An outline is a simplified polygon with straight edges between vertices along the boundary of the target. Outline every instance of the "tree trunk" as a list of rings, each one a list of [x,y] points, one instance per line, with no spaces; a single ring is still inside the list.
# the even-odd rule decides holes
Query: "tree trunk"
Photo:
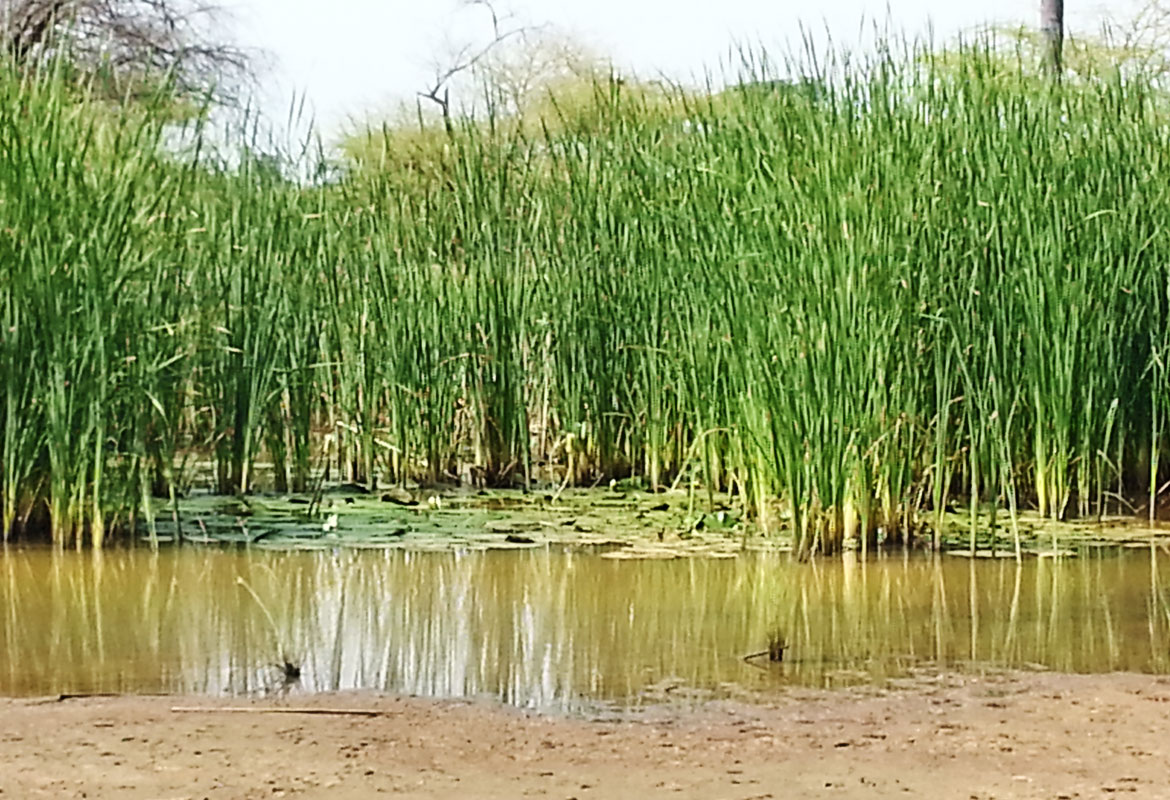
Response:
[[[1054,78],[1059,80],[1062,70],[1062,54],[1064,31],[1064,0],[1041,0],[1041,29],[1046,42],[1046,63]]]

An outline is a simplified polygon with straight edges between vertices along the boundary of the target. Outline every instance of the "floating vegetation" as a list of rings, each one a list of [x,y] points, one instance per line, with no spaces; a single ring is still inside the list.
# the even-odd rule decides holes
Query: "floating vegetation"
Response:
[[[950,555],[980,558],[1014,558],[1018,556],[1059,557],[1072,557],[1083,551],[1107,548],[1170,546],[1170,526],[1163,523],[1152,524],[1136,521],[1127,515],[1069,521],[1053,520],[1033,511],[1019,512],[1011,522],[993,514],[975,514],[955,513],[947,522],[951,535],[943,539],[944,550]]]
[[[695,557],[730,558],[745,551],[782,550],[790,546],[776,538],[765,538],[736,512],[716,511],[711,518],[721,521],[697,530],[687,510],[694,500],[682,492],[605,497],[606,503],[598,502],[598,491],[569,489],[556,496],[540,496],[515,490],[473,491],[453,490],[443,493],[441,504],[391,503],[367,492],[351,494],[340,488],[331,491],[316,515],[306,512],[310,501],[303,495],[267,495],[227,501],[212,494],[180,500],[177,514],[161,516],[155,523],[155,536],[163,541],[202,544],[241,545],[268,550],[388,549],[420,551],[521,550],[556,546],[603,552],[605,558],[630,559]]]
[[[439,502],[404,502],[340,486],[330,488],[314,513],[309,495],[269,494],[227,499],[208,493],[179,500],[176,513],[162,514],[154,524],[155,542],[242,546],[268,550],[388,549],[421,551],[518,550],[552,547],[575,547],[594,551],[611,560],[667,560],[690,557],[733,558],[740,553],[759,551],[791,552],[794,543],[786,537],[765,536],[756,520],[746,517],[727,496],[703,499],[713,511],[694,513],[697,498],[683,491],[656,493],[571,489],[553,495],[503,489],[485,490],[448,489],[434,496]],[[947,523],[956,534],[942,540],[946,555],[975,558],[1062,558],[1107,549],[1170,547],[1170,525],[1151,526],[1123,516],[1071,522],[1053,521],[1034,512],[1021,512],[1011,529],[988,513],[975,516],[976,538],[969,539],[970,518],[956,513]]]

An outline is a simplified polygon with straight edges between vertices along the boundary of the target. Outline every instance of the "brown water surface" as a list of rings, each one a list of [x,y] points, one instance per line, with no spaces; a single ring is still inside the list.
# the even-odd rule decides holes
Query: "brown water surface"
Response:
[[[84,553],[31,550],[0,551],[0,695],[109,692],[259,693],[283,690],[283,661],[299,666],[300,678],[290,691],[373,689],[443,697],[487,696],[523,707],[569,710],[748,694],[792,685],[830,686],[898,680],[936,669],[1044,668],[1072,672],[1170,672],[1170,556],[1158,545],[1070,559],[984,560],[883,557],[868,562],[795,564],[781,553],[746,554],[734,559],[616,561],[570,550],[440,552],[366,551],[265,552],[192,548]],[[781,637],[786,645],[782,663],[746,657]]]

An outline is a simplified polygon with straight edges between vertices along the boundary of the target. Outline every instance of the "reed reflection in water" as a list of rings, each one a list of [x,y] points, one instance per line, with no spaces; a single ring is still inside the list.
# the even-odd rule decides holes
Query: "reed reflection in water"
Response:
[[[1040,666],[1067,671],[1170,672],[1170,593],[1164,588],[1165,554],[1156,548],[1068,560],[1023,562],[882,558],[865,563],[792,564],[782,555],[751,555],[732,560],[610,561],[593,554],[553,551],[430,553],[363,551],[277,553],[193,549],[91,553],[12,549],[0,555],[0,693],[8,695],[97,692],[251,693],[273,690],[285,658],[302,669],[299,690],[377,689],[431,696],[486,696],[529,708],[572,709],[602,702],[625,706],[675,697],[792,685],[826,686],[883,680],[924,665],[963,668]],[[782,663],[742,659],[779,636],[787,645]]]

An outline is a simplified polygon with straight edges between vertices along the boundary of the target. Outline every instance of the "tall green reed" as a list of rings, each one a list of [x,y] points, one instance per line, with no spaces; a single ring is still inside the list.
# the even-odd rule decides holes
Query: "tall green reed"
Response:
[[[309,186],[287,178],[298,155],[261,156],[247,139],[236,162],[175,158],[160,147],[169,120],[144,108],[117,116],[49,75],[0,81],[8,102],[0,119],[0,240],[10,277],[1,288],[0,501],[5,531],[47,524],[62,543],[133,526],[192,480],[179,466],[193,454],[214,460],[218,492],[304,488],[323,474],[357,482],[594,483],[633,476],[652,490],[682,483],[728,492],[768,530],[788,530],[800,555],[942,535],[948,503],[968,508],[972,524],[985,507],[1004,510],[1013,529],[1024,507],[1055,517],[1101,513],[1138,502],[1153,516],[1167,474],[1166,173],[1166,102],[1139,77],[1050,86],[979,44],[944,62],[921,52],[832,68],[797,82],[777,81],[761,58],[735,89],[700,92],[611,81],[548,104],[542,124],[499,117],[418,132],[405,155],[401,137],[370,135],[360,160],[339,177]]]

